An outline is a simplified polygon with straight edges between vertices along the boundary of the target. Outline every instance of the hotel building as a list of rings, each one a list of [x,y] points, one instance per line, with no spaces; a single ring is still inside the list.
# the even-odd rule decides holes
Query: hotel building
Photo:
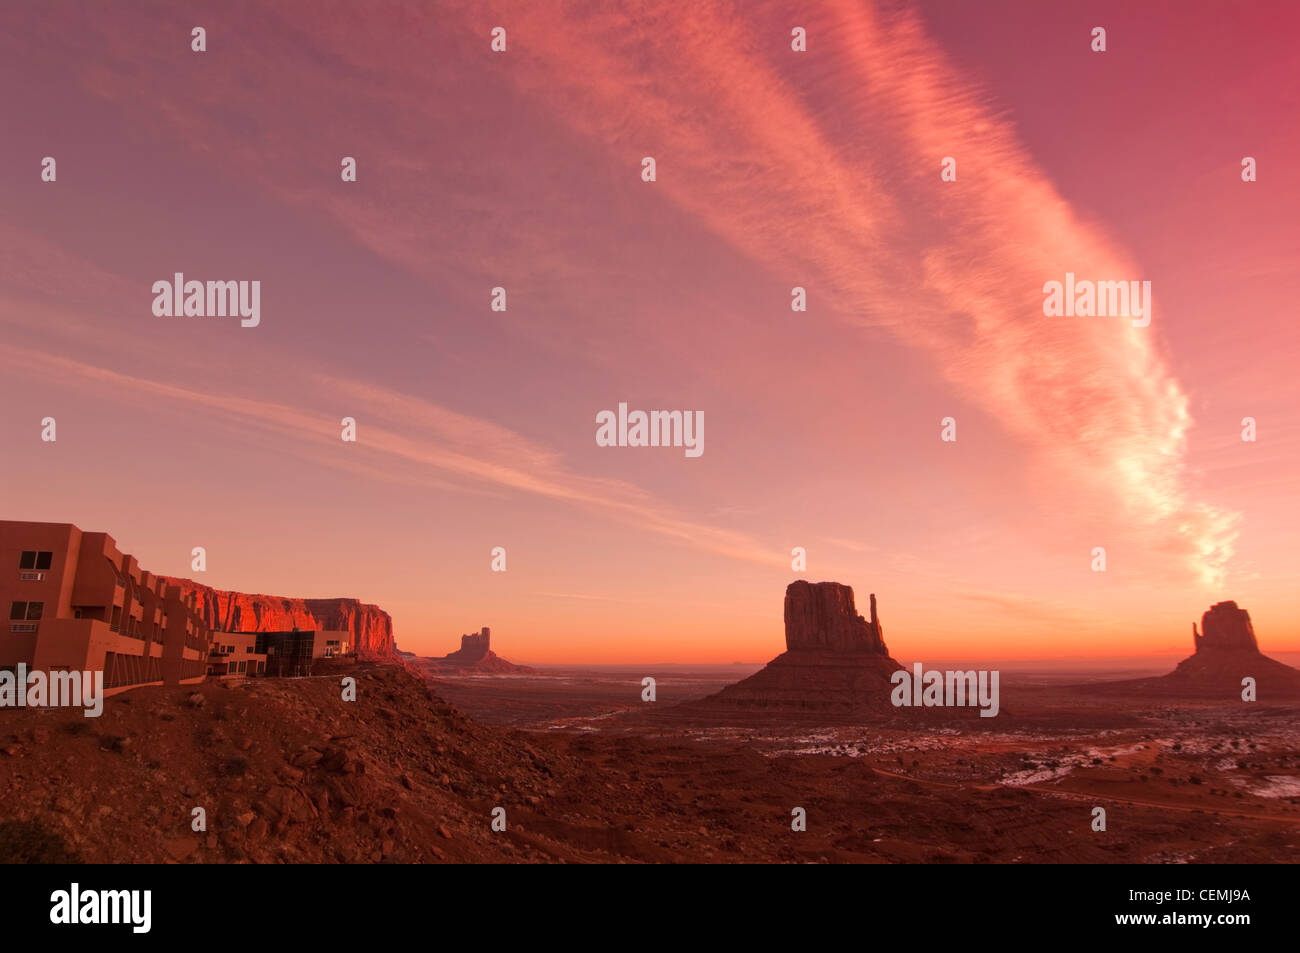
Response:
[[[106,695],[141,685],[178,685],[202,681],[207,671],[210,633],[191,596],[184,600],[177,586],[167,586],[162,578],[142,569],[132,555],[121,553],[112,537],[104,533],[85,533],[69,523],[0,521],[0,607],[8,611],[7,628],[0,632],[0,668],[15,668],[19,664],[45,671],[103,671]]]
[[[241,635],[250,635],[256,637],[256,651],[262,653],[267,662],[268,674],[285,677],[294,676],[311,676],[319,660],[338,658],[348,655],[351,650],[351,633],[344,631],[312,630],[294,630],[274,632],[237,633]]]
[[[239,633],[213,632],[207,664],[207,675],[221,678],[240,678],[265,674],[267,658],[265,651],[258,648],[258,638],[256,633]]]

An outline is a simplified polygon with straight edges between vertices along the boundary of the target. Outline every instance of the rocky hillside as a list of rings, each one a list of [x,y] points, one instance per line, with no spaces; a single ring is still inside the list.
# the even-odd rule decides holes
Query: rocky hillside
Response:
[[[211,629],[223,631],[288,631],[295,628],[307,630],[316,629],[350,632],[360,658],[371,660],[392,658],[395,649],[391,616],[377,606],[363,603],[353,598],[313,599],[291,598],[218,590],[183,578],[169,578],[167,583],[179,586],[184,594],[194,593],[201,612]]]
[[[552,786],[552,771],[526,742],[476,725],[434,696],[420,679],[396,664],[363,664],[350,672],[357,677],[357,700],[343,701],[338,679],[262,679],[171,688],[145,687],[108,699],[102,717],[88,720],[77,710],[13,710],[0,728],[0,793],[8,806],[0,812],[0,861],[177,862],[420,862],[528,859],[529,852],[519,839],[490,830],[490,809],[497,804],[509,805],[511,821]],[[206,830],[193,831],[194,808],[203,808]]]

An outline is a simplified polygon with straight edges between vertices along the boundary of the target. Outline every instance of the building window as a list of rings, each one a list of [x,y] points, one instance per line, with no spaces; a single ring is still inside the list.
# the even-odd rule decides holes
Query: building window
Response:
[[[258,661],[256,669],[257,673],[263,673],[265,669],[265,661]]]
[[[236,673],[236,663],[232,661],[227,664],[226,673]]]
[[[42,616],[44,603],[40,601],[16,601],[11,604],[10,621],[39,621]]]
[[[52,551],[22,551],[20,558],[20,569],[31,570],[49,570],[52,562]]]
[[[246,673],[247,667],[247,661],[242,661],[238,663],[238,671],[241,673]]]
[[[122,610],[121,606],[114,605],[112,611],[110,625],[110,629],[115,632],[120,630]]]

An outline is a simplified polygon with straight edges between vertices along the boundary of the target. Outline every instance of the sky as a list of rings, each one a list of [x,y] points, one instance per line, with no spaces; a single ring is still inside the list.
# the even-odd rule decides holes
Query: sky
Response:
[[[536,663],[761,662],[782,651],[782,594],[792,579],[834,580],[877,595],[886,641],[896,659],[1105,659],[1191,651],[1191,622],[1224,598],[1249,609],[1263,650],[1300,651],[1297,570],[1300,246],[1300,74],[1293,61],[1300,9],[1289,3],[721,3],[224,3],[5,4],[0,17],[0,317],[0,516],[106,530],[146,568],[226,589],[300,597],[354,596],[391,612],[399,647],[440,655],[486,624],[501,656]],[[597,445],[596,415],[619,406],[703,413],[705,450]],[[153,282],[259,280],[261,324],[243,328],[236,317],[155,316]],[[1044,283],[1080,279],[1151,282],[1151,320],[1044,315]],[[206,572],[191,572],[192,547],[206,548]],[[356,158],[356,182],[342,181],[342,157]],[[793,287],[806,288],[807,311],[791,310]],[[1256,158],[1257,181],[1242,182],[1244,156]],[[805,28],[807,51],[791,50],[792,28]],[[356,441],[341,439],[343,417],[356,419]]]

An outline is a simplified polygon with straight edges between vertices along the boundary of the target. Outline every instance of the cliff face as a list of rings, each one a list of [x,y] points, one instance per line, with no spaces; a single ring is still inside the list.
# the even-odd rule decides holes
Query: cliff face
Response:
[[[288,631],[293,629],[348,631],[360,659],[385,659],[393,657],[395,648],[391,617],[380,608],[351,598],[315,599],[288,598],[219,590],[183,578],[168,578],[168,584],[179,586],[183,594],[193,593],[200,612],[211,629],[222,631]]]
[[[800,580],[789,585],[785,594],[784,617],[787,651],[811,649],[838,652],[865,652],[888,655],[877,613],[875,595],[870,596],[870,622],[856,612],[852,587],[833,582],[812,583]]]
[[[1238,607],[1235,601],[1225,601],[1216,604],[1203,614],[1199,635],[1193,622],[1194,652],[1215,651],[1258,652],[1258,645],[1248,611]]]

